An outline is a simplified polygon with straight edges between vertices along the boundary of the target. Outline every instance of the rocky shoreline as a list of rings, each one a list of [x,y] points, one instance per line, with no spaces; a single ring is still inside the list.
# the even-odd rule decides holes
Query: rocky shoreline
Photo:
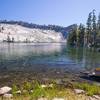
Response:
[[[30,82],[30,83],[34,81],[38,81],[40,84],[42,88],[48,88],[48,83],[51,89],[52,85],[51,84],[57,83],[55,84],[63,88],[64,89],[69,89],[66,91],[70,91],[70,93],[69,94],[73,96],[74,94],[75,98],[78,98],[83,97],[83,99],[80,100],[99,100],[100,100],[100,96],[98,94],[90,96],[88,96],[85,90],[79,88],[75,88],[74,89],[73,84],[77,82],[78,83],[87,83],[91,84],[95,83],[95,80],[93,80],[89,79],[84,76],[84,75],[85,74],[80,71],[78,71],[78,72],[72,69],[62,68],[61,67],[57,68],[51,67],[53,68],[43,68],[39,69],[39,68],[29,71],[0,71],[0,89],[2,90],[1,88],[7,87],[13,89],[13,85],[16,84],[16,86],[21,87],[22,87],[25,82]],[[68,99],[68,97],[57,97],[55,96],[54,98],[50,99],[51,100],[79,100],[81,99]],[[3,98],[10,98],[10,99],[14,97],[15,98],[13,94],[14,93],[7,91],[9,92],[7,92],[3,94]],[[36,99],[36,100],[50,100],[47,97],[38,97],[40,98]],[[19,95],[21,92],[21,90],[17,90],[16,93],[17,94]],[[28,98],[27,100],[30,100],[29,97],[24,97],[25,99]],[[98,81],[98,86],[100,86],[99,83]],[[15,100],[19,100],[20,99],[13,99]],[[20,96],[23,96],[22,93]],[[59,91],[61,90],[56,90]],[[19,98],[19,96],[17,97],[18,98]],[[30,89],[29,91],[31,91]],[[32,100],[34,100],[33,98]]]
[[[39,80],[37,81],[45,82],[46,79],[48,81],[53,80],[61,80],[65,82],[73,82],[71,83],[76,82],[89,82],[91,83],[98,82],[100,81],[93,78],[90,78],[86,75],[83,73],[86,71],[79,71],[72,69],[57,67],[59,68],[55,67],[48,68],[46,67],[40,67],[42,68],[38,67],[40,68],[36,67],[38,68],[34,68],[34,70],[26,70],[18,71],[20,70],[16,71],[18,70],[14,71],[16,70],[8,71],[10,70],[2,71],[1,69],[0,74],[0,86],[9,85],[13,84],[14,83],[23,84],[23,82],[28,81]]]
[[[28,83],[30,82],[23,83],[23,84],[20,88],[16,85],[11,86],[13,87],[4,86],[0,88],[0,100],[20,100],[18,99],[23,100],[100,100],[100,94],[97,94],[100,93],[99,91],[98,91],[96,95],[95,92],[96,94],[95,90],[93,94],[89,93],[92,89],[88,91],[83,89],[78,88],[80,87],[75,87],[74,85],[70,83],[62,84],[64,82],[56,81],[55,84],[52,80],[52,83],[36,83],[39,81],[35,81]],[[95,87],[95,89],[100,88],[100,87]],[[88,84],[86,85],[91,87],[90,88],[92,87],[89,85]],[[93,85],[92,85],[93,87],[95,86]],[[90,87],[86,87],[88,88]],[[79,83],[78,84],[79,86]]]
[[[79,71],[78,73],[74,71],[67,70],[60,68],[53,68],[47,69],[42,68],[38,70],[36,69],[35,68],[33,72],[33,70],[31,71],[0,71],[0,86],[6,85],[10,85],[14,83],[18,83],[21,84],[22,82],[22,85],[24,81],[28,81],[37,80],[42,82],[46,80],[61,80],[73,82],[76,81],[80,81],[78,82],[83,81],[88,81],[84,79],[83,79],[79,76],[81,76],[81,74]]]

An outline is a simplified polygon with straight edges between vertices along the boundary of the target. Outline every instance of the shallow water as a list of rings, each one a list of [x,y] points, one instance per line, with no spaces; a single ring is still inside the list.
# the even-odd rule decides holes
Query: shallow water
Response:
[[[32,70],[33,68],[33,71],[36,67],[39,68],[42,66],[39,65],[43,65],[42,67],[55,67],[67,68],[72,69],[76,71],[81,70],[89,70],[98,67],[100,67],[100,54],[99,52],[95,52],[91,50],[87,49],[79,48],[75,48],[67,47],[66,44],[60,43],[31,43],[27,44],[23,43],[17,44],[19,43],[1,43],[0,46],[0,70],[7,71],[18,70],[16,71]]]

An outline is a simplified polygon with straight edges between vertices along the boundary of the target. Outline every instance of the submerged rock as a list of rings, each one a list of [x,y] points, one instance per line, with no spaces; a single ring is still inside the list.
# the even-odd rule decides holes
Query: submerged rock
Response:
[[[13,89],[7,86],[3,86],[5,87],[0,88],[0,95],[6,94],[7,93],[11,91]]]
[[[63,83],[62,79],[57,79],[56,82],[57,85],[63,85]]]

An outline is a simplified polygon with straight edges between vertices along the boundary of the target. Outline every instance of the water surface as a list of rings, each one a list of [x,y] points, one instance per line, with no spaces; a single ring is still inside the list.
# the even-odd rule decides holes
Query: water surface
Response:
[[[23,70],[34,70],[36,68],[45,67],[45,66],[49,68],[50,67],[56,67],[67,68],[72,69],[76,71],[81,70],[89,70],[98,67],[100,67],[100,54],[99,52],[95,52],[91,50],[87,49],[79,48],[73,48],[69,47],[64,43],[65,44],[61,43],[26,43],[28,44],[23,43],[17,44],[19,43],[1,43],[0,46],[0,70],[6,71],[8,70],[10,71],[15,70],[19,71]]]

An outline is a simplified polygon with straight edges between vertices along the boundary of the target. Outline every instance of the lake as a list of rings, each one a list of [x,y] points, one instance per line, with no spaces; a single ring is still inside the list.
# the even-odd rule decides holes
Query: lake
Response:
[[[77,48],[73,48],[69,47],[64,43],[25,43],[1,43],[0,46],[0,70],[3,71],[31,71],[37,68],[38,70],[42,67],[54,68],[55,67],[72,69],[76,71],[83,70],[90,70],[97,67],[100,67],[100,54],[99,52],[95,52],[89,49]]]

